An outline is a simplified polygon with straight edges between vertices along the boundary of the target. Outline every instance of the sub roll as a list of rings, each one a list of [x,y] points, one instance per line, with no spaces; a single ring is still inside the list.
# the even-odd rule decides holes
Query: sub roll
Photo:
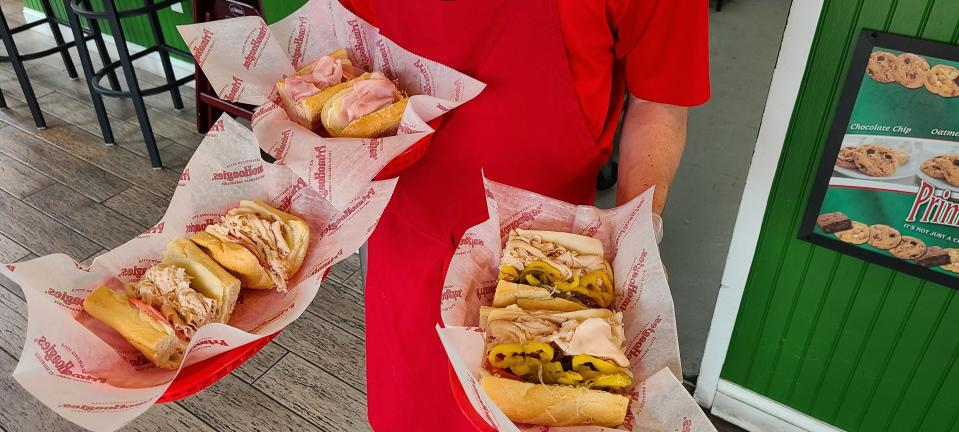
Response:
[[[409,98],[398,89],[396,83],[380,72],[373,72],[345,83],[342,89],[327,99],[322,108],[321,122],[326,131],[333,137],[372,138],[395,135]]]
[[[574,311],[592,308],[609,308],[614,298],[613,272],[605,257],[602,243],[594,238],[565,232],[513,229],[509,234],[502,256],[498,281],[493,301],[493,307],[503,307],[514,304],[529,310]]]
[[[211,323],[226,323],[235,305],[239,288],[239,281],[214,262],[187,239],[179,239],[170,243],[166,251],[164,261],[147,269],[142,278],[136,282],[128,284],[125,290],[119,292],[103,284],[86,297],[83,303],[84,310],[91,316],[114,329],[158,367],[176,370],[181,362],[185,346],[201,326]]]
[[[481,325],[486,331],[484,369],[481,385],[489,396],[508,417],[515,422],[556,426],[593,425],[615,427],[623,423],[629,402],[624,390],[632,384],[632,375],[623,348],[625,338],[621,313],[603,309],[591,309],[569,312],[525,311],[514,305],[506,308],[481,308]]]
[[[197,233],[191,239],[220,265],[239,279],[244,288],[269,289],[286,292],[288,288],[288,282],[299,270],[305,258],[310,236],[309,227],[301,218],[278,210],[259,200],[243,200],[238,207],[230,210],[222,217],[220,222],[206,227],[204,232]]]
[[[292,120],[305,127],[315,131],[321,127],[320,114],[322,108],[327,100],[345,87],[345,83],[364,74],[363,70],[353,65],[349,59],[345,49],[339,49],[329,54],[324,56],[296,71],[294,75],[277,82],[276,87],[284,108]]]

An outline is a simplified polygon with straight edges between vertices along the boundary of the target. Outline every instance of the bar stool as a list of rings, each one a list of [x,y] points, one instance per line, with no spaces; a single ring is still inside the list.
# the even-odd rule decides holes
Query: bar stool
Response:
[[[151,0],[143,0],[144,6],[132,9],[118,10],[114,0],[102,0],[103,11],[96,11],[91,8],[88,0],[64,0],[67,7],[69,22],[76,38],[82,33],[80,17],[84,17],[91,28],[99,26],[98,21],[106,21],[115,41],[119,60],[108,63],[104,60],[104,66],[98,70],[94,71],[89,52],[83,44],[78,45],[78,52],[105,143],[111,144],[115,142],[107,113],[103,101],[103,97],[129,98],[133,104],[153,169],[162,169],[162,163],[150,122],[143,97],[169,91],[175,110],[184,109],[179,87],[195,78],[191,75],[178,79],[174,76],[169,53],[177,53],[187,57],[192,57],[190,53],[168,45],[163,37],[157,11],[181,2],[184,0],[166,0],[158,2]],[[147,16],[155,43],[152,47],[130,55],[120,20],[138,16]],[[165,76],[166,84],[144,89],[140,87],[133,65],[134,61],[153,53],[158,53]],[[116,87],[107,88],[99,83],[104,77],[113,73],[117,67],[122,69],[128,91],[123,91]]]
[[[41,6],[46,17],[11,29],[1,8],[0,11],[0,37],[6,51],[7,56],[0,56],[0,62],[7,62],[11,63],[37,128],[46,129],[46,124],[31,83],[25,69],[24,62],[41,58],[59,52],[61,56],[68,75],[71,79],[79,79],[68,49],[76,45],[75,41],[65,42],[58,24],[66,24],[66,22],[56,17],[49,0],[41,0]],[[56,45],[50,48],[27,54],[21,54],[14,40],[14,35],[44,24],[48,24]],[[103,40],[98,28],[83,32],[74,40],[81,40],[85,43],[92,39],[99,47],[103,46]],[[0,91],[0,109],[7,109],[6,99]],[[117,83],[115,75],[111,77],[113,83]],[[105,49],[100,49],[101,53],[106,53]],[[108,56],[104,61],[109,62]]]

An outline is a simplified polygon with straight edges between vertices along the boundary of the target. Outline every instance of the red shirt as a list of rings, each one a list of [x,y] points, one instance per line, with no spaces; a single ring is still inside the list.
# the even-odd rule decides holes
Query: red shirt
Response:
[[[562,30],[571,74],[587,127],[596,141],[608,154],[622,109],[626,90],[638,99],[681,106],[694,106],[706,102],[710,97],[708,58],[708,3],[702,0],[557,0]],[[370,0],[340,0],[367,21],[375,14]]]

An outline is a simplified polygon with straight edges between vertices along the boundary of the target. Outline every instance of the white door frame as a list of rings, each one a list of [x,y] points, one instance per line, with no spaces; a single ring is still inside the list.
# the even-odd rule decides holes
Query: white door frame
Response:
[[[699,403],[708,409],[712,409],[718,389],[734,387],[720,386],[720,374],[727,352],[761,229],[770,191],[813,41],[823,6],[824,0],[793,0],[789,13],[783,39],[748,174],[721,282],[694,396]]]

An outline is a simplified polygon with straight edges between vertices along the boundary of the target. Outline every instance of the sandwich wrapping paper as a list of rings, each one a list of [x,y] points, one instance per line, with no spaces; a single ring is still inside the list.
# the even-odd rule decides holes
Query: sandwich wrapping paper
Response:
[[[628,394],[631,399],[623,429],[635,431],[716,431],[707,417],[681,384],[681,370],[673,304],[654,233],[651,208],[653,193],[651,189],[623,206],[608,210],[585,206],[577,206],[486,179],[486,192],[490,219],[467,230],[460,242],[450,263],[443,290],[441,309],[443,324],[437,330],[466,396],[479,416],[500,431],[597,431],[610,429],[595,426],[567,427],[550,427],[513,424],[486,394],[479,383],[483,369],[484,335],[479,327],[479,307],[491,304],[496,285],[503,244],[510,230],[516,228],[565,231],[601,239],[613,270],[617,296],[611,309],[623,312],[626,340],[625,349],[634,378]]]
[[[317,293],[326,270],[358,249],[373,230],[392,193],[395,180],[368,183],[356,199],[340,212],[285,166],[263,163],[252,132],[227,116],[222,116],[200,145],[185,169],[164,217],[150,230],[94,260],[88,269],[62,253],[2,266],[2,273],[20,285],[26,298],[28,318],[25,344],[13,377],[29,392],[58,414],[87,429],[106,431],[116,430],[147,410],[162,395],[179,371],[159,370],[113,330],[84,313],[81,301],[100,284],[120,288],[139,279],[147,268],[160,261],[167,242],[200,231],[243,199],[258,199],[304,219],[311,228],[310,244],[303,266],[291,281],[288,293],[243,288],[229,324],[210,324],[200,328],[189,344],[184,365],[192,364],[277,332],[299,317]]]
[[[290,168],[337,208],[343,208],[365,189],[367,183],[394,158],[434,131],[427,123],[478,95],[486,85],[448,67],[409,52],[379,33],[378,29],[346,9],[336,0],[312,0],[281,21],[267,26],[260,17],[245,17],[179,26],[179,31],[212,86],[222,99],[258,106],[252,121],[252,128],[262,149]],[[411,95],[396,135],[382,138],[324,138],[292,121],[279,103],[275,83],[313,61],[339,48],[346,48],[353,64],[369,71],[380,71],[399,81],[399,88]]]

